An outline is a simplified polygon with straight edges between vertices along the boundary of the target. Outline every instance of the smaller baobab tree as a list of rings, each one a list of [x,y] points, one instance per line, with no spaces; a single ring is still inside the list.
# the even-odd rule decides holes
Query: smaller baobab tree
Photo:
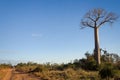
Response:
[[[114,13],[112,12],[108,12],[103,9],[99,8],[97,8],[95,9],[89,10],[85,15],[81,21],[81,23],[82,27],[81,25],[82,28],[89,27],[94,29],[94,34],[95,46],[94,53],[94,57],[98,64],[100,64],[101,63],[100,58],[100,54],[101,56],[100,52],[99,41],[99,37],[98,32],[99,28],[103,26],[104,24],[108,23],[112,24],[113,23],[117,20],[118,16]]]

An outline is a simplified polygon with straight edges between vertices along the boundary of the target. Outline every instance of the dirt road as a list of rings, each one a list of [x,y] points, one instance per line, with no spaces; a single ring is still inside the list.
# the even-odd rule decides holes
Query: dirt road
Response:
[[[3,78],[4,79],[0,79],[1,80],[41,80],[37,78],[28,74],[17,72],[13,69],[8,69],[5,71],[3,72],[7,72],[6,73]]]

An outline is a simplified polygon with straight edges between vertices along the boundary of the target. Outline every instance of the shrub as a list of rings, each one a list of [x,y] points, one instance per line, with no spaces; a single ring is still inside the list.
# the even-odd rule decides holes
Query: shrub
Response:
[[[0,64],[0,69],[5,68],[12,68],[12,65],[11,64],[7,64],[3,63],[5,64]]]
[[[114,71],[113,65],[110,63],[106,63],[103,67],[99,72],[99,74],[102,79],[105,79],[106,77],[106,80],[110,80],[109,79],[114,77],[115,74]]]

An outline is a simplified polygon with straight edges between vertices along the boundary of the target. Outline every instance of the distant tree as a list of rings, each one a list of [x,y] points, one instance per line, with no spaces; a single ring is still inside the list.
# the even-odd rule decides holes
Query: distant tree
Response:
[[[87,59],[92,55],[88,52],[86,52],[85,55]]]
[[[75,59],[73,63],[73,66],[76,68],[74,69],[79,69],[81,66],[79,59]]]
[[[3,68],[12,68],[12,65],[10,64],[2,63],[4,64],[0,64],[0,69]]]
[[[105,54],[101,55],[101,62],[104,62],[102,63],[107,62],[112,63],[116,63],[120,61],[120,56],[118,54],[114,53],[108,53],[108,51],[106,50],[101,49],[101,53],[102,52]]]
[[[81,59],[79,60],[79,64],[82,69],[94,71],[98,70],[98,66],[99,67],[96,62],[93,55],[87,52],[85,54],[86,58]]]
[[[116,62],[120,62],[120,56],[117,54],[113,53],[111,54],[114,61],[114,62],[118,63]]]
[[[100,58],[100,49],[99,44],[98,29],[102,26],[104,25],[102,24],[109,23],[111,24],[116,21],[114,20],[117,20],[118,16],[114,13],[105,11],[105,10],[100,8],[96,8],[96,9],[89,10],[85,15],[81,21],[82,27],[82,28],[87,27],[93,28],[94,29],[94,33],[95,45],[94,53],[94,57],[97,62],[97,64],[100,64],[101,63]]]

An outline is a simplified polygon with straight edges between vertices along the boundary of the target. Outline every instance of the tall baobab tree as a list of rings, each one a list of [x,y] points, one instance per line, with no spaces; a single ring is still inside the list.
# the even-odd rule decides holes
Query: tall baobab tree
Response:
[[[94,30],[94,34],[95,46],[94,53],[94,57],[98,64],[102,63],[101,62],[100,57],[101,54],[100,51],[99,42],[99,38],[98,31],[100,27],[107,23],[113,24],[111,23],[113,23],[117,20],[118,16],[114,13],[112,12],[108,12],[103,9],[99,8],[94,9],[90,10],[85,14],[85,15],[81,21],[82,27],[82,28],[87,27],[93,28]]]

